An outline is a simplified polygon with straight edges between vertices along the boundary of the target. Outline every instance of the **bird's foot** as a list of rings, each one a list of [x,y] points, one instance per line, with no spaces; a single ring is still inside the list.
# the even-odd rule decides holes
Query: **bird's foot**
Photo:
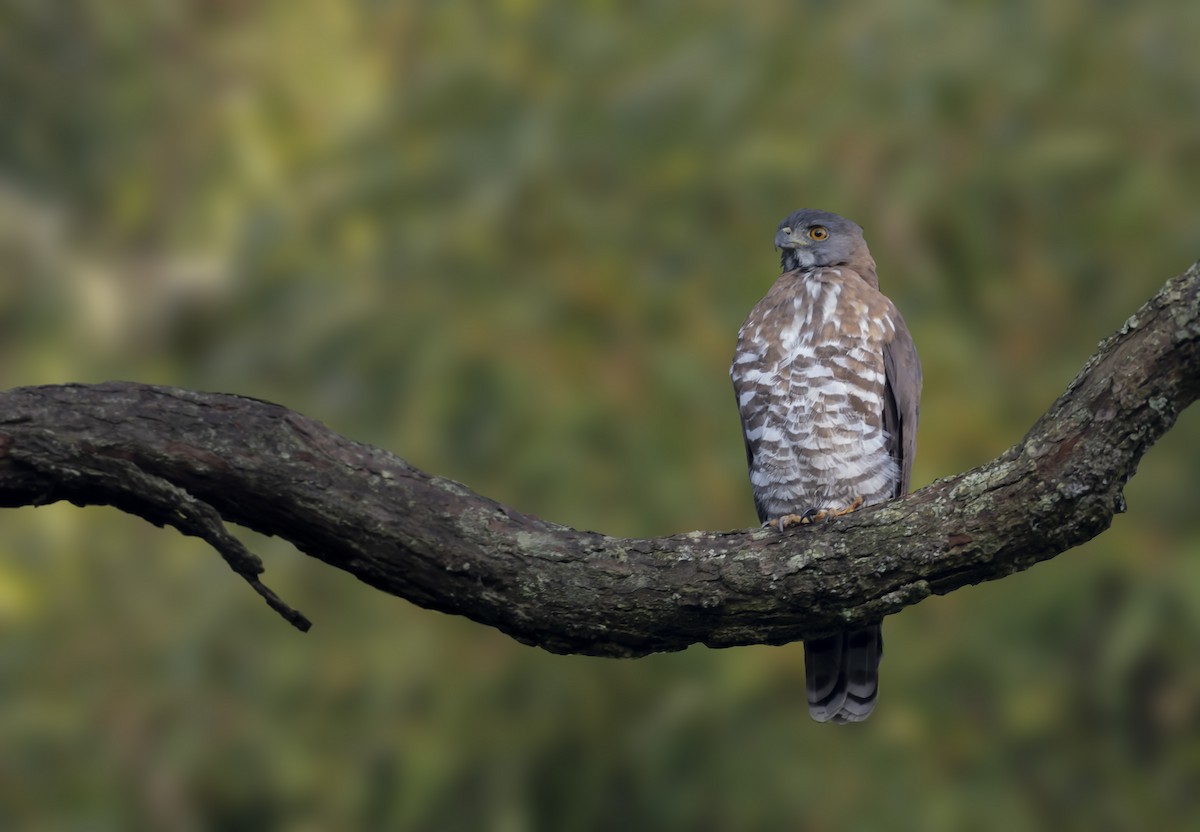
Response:
[[[848,505],[841,508],[810,508],[802,514],[788,514],[772,520],[764,525],[783,531],[793,526],[815,524],[852,513],[864,505],[864,497],[858,496]]]
[[[841,517],[852,513],[856,511],[864,505],[864,498],[861,496],[856,496],[850,504],[840,509],[832,509],[828,510],[828,518],[832,518]]]
[[[792,514],[783,515],[768,522],[765,525],[772,528],[776,528],[782,531],[794,526],[808,524],[813,522],[811,518],[816,509],[811,509],[802,515]]]

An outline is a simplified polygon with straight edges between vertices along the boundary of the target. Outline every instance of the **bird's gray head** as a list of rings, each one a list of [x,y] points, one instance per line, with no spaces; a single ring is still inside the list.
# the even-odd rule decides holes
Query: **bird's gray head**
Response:
[[[792,213],[779,224],[774,240],[775,247],[781,250],[781,266],[784,272],[815,267],[844,265],[856,269],[863,277],[873,281],[875,276],[875,265],[864,240],[862,227],[853,222],[833,213],[811,209],[800,209]]]

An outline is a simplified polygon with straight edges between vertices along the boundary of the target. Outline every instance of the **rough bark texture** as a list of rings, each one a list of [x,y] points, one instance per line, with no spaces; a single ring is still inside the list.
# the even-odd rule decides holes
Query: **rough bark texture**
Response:
[[[1095,537],[1124,509],[1122,490],[1143,455],[1200,393],[1200,268],[1199,263],[1166,285],[1098,349],[1066,391],[1018,444],[988,464],[934,483],[906,497],[823,525],[789,530],[702,531],[656,539],[624,539],[563,527],[508,508],[449,480],[421,472],[387,451],[348,440],[296,412],[251,398],[121,382],[22,388],[0,393],[0,506],[38,505],[65,499],[79,505],[109,505],[206,540],[283,615],[303,630],[309,623],[258,582],[261,565],[224,527],[224,520],[287,539],[303,551],[376,587],[427,608],[460,614],[550,651],[625,656],[681,649],[698,642],[713,646],[792,642],[884,616],[936,594],[1017,572]]]

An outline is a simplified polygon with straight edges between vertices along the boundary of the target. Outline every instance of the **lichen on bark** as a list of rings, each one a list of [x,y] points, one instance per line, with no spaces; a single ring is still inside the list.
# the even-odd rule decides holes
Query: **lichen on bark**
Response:
[[[425,474],[394,455],[340,436],[312,419],[268,402],[238,396],[124,382],[19,388],[0,393],[0,506],[39,505],[64,499],[79,505],[108,505],[204,539],[278,612],[302,630],[308,621],[260,583],[261,563],[223,526],[228,522],[287,539],[303,552],[357,576],[367,584],[432,609],[459,614],[555,652],[629,656],[707,645],[776,644],[800,640],[894,613],[929,596],[1014,573],[1101,534],[1124,507],[1122,491],[1142,456],[1200,393],[1200,268],[1199,263],[1168,283],[1099,347],[1072,383],[1019,443],[985,465],[931,484],[905,497],[825,524],[788,530],[699,531],[653,539],[616,538],[570,529],[506,507],[450,480]]]

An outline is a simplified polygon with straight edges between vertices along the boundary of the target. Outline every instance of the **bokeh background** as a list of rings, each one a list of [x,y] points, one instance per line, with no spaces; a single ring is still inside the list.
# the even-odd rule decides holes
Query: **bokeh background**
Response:
[[[240,393],[277,401],[526,511],[580,527],[643,537],[754,522],[727,368],[739,322],[778,272],[772,230],[796,206],[827,208],[859,220],[925,360],[916,486],[986,461],[1019,439],[1104,337],[1200,252],[1200,3],[1161,3],[715,2],[704,0],[455,3],[330,0],[4,0],[0,15],[0,387],[118,378]],[[1099,539],[1019,576],[933,599],[890,619],[880,708],[863,727],[816,726],[804,712],[800,647],[689,651],[632,661],[554,656],[374,591],[276,541],[243,535],[267,561],[269,583],[317,622],[305,637],[281,622],[205,546],[109,510],[59,505],[0,514],[0,828],[37,830],[360,829],[468,830],[1191,829],[1200,813],[1200,466],[1200,413],[1186,412],[1127,488],[1130,511]]]

